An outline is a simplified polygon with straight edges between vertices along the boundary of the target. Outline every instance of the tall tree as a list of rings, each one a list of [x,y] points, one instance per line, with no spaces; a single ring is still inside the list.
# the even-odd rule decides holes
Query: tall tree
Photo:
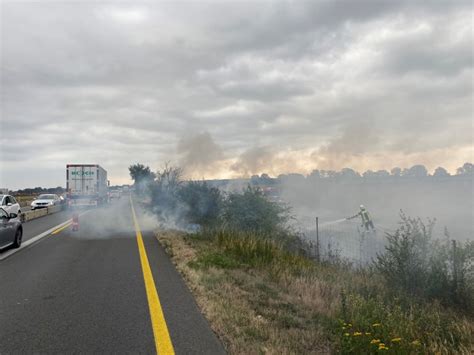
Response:
[[[360,176],[360,174],[356,171],[350,168],[343,168],[338,175],[342,178],[350,179],[359,178]]]
[[[446,177],[450,176],[450,175],[446,169],[442,167],[437,167],[439,168],[436,168],[433,174],[433,177]]]
[[[395,177],[400,177],[402,172],[402,169],[399,167],[393,167],[395,168],[391,169],[391,175]]]
[[[309,174],[307,178],[310,179],[317,179],[321,178],[320,170],[316,169],[314,170]]]
[[[428,174],[428,172],[425,166],[421,165],[415,165],[410,168],[405,170],[404,169],[403,176],[406,177],[411,177],[415,178],[422,177],[426,177]]]
[[[463,166],[457,169],[457,175],[474,175],[474,165],[470,163],[466,162]]]
[[[129,166],[129,172],[131,177],[134,181],[134,183],[137,193],[143,193],[146,189],[149,183],[155,179],[155,175],[148,166],[144,166],[143,164],[138,163],[133,165]]]

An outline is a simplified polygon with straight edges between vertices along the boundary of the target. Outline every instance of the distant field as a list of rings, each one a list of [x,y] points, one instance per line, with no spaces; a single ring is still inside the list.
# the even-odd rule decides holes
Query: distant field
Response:
[[[21,207],[28,206],[30,205],[33,200],[38,196],[36,195],[19,195],[14,197],[17,200]]]

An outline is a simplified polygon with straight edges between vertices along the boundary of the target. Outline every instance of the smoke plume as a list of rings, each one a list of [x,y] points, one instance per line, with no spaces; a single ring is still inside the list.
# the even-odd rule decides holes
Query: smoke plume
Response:
[[[364,155],[368,153],[373,153],[379,141],[378,134],[369,122],[362,122],[346,126],[340,135],[326,144],[322,146],[311,154],[311,159],[318,169],[339,169],[343,167],[353,165],[364,159]]]
[[[270,147],[254,147],[247,150],[241,154],[235,163],[231,166],[231,170],[239,174],[240,176],[247,177],[253,174],[257,174],[263,171],[268,171],[273,170],[273,166],[275,165],[275,160],[276,158],[274,152],[270,151]]]
[[[224,156],[222,149],[219,145],[215,143],[209,132],[205,132],[181,138],[178,144],[177,150],[180,157],[179,162],[187,178],[202,178],[208,173],[216,169],[216,167],[222,160]]]

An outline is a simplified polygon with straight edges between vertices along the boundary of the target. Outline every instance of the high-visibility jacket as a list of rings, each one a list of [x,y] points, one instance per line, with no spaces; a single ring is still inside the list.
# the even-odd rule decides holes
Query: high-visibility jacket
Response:
[[[363,223],[367,223],[370,222],[370,218],[369,214],[367,210],[362,210],[360,213]]]
[[[350,219],[352,219],[357,217],[360,216],[361,216],[362,221],[364,224],[369,222],[371,221],[370,216],[367,210],[363,209],[365,210],[362,210],[355,215],[351,217],[347,218]]]

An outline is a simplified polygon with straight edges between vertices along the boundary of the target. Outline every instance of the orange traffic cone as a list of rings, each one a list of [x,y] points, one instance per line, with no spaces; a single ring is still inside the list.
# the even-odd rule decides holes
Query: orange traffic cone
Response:
[[[78,231],[79,229],[79,216],[76,212],[74,215],[73,213],[72,222],[72,231]]]

